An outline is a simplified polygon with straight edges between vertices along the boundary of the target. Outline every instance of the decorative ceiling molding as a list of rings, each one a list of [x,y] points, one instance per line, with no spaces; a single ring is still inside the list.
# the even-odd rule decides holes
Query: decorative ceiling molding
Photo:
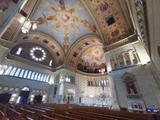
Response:
[[[105,39],[105,46],[107,46],[119,41],[125,38],[134,33],[133,30],[125,19],[121,8],[119,3],[118,0],[107,0],[109,1],[103,0],[83,0],[87,3],[86,4],[92,13],[92,14],[97,21],[97,22],[101,29],[103,35]]]
[[[80,58],[85,51],[93,47],[98,46],[102,46],[103,49],[103,44],[101,42],[100,38],[98,36],[94,35],[89,35],[85,36],[78,40],[80,41],[78,42],[73,46],[72,47],[72,48],[68,54],[66,58],[66,63],[69,68],[75,69],[79,60],[80,60]]]
[[[138,40],[137,36],[138,35],[134,34],[130,36],[128,36],[128,37],[121,40],[111,45],[109,45],[105,47],[104,48],[105,51],[109,51],[117,48],[127,44],[137,42]]]
[[[104,43],[105,42],[104,37],[101,30],[99,25],[97,21],[92,13],[87,5],[87,4],[84,0],[80,0],[88,12],[92,18],[97,28],[97,30],[101,39],[103,42]]]

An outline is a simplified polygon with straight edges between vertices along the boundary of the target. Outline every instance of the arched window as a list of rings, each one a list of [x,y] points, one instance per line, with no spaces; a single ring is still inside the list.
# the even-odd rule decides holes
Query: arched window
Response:
[[[31,79],[33,80],[35,76],[35,72],[32,72]]]
[[[22,69],[20,73],[19,77],[23,77],[24,71],[26,70]]]
[[[44,82],[48,82],[46,80],[47,76],[45,73],[44,78]]]
[[[50,66],[52,66],[53,60],[50,60],[49,65]]]
[[[24,87],[20,90],[25,91],[29,91],[31,90],[27,87]]]
[[[9,75],[12,69],[12,66],[7,67],[9,68],[4,72],[4,75]]]
[[[49,82],[49,75],[47,75],[46,83],[47,82]]]
[[[139,62],[139,58],[137,53],[134,51],[133,51],[132,55],[133,53],[133,63],[136,64]]]
[[[125,56],[126,64],[129,65],[131,64],[130,56],[129,53],[125,53]]]
[[[26,42],[25,44],[23,43],[17,45],[12,48],[9,55],[9,59],[10,57],[12,58],[20,61],[24,59],[41,64],[51,68],[55,67],[54,64],[54,59],[52,54],[51,51],[47,50],[49,49],[44,47],[44,46],[34,43]],[[23,59],[19,59],[19,57],[22,57]]]
[[[34,77],[34,80],[37,80],[38,78],[38,73],[36,73]]]
[[[18,77],[20,73],[21,69],[22,68],[18,68],[14,76]]]
[[[120,67],[123,67],[124,66],[124,62],[123,55],[119,55],[118,58],[119,63]]]
[[[41,72],[40,74],[39,72],[37,80],[40,81],[41,76]]]
[[[23,78],[27,78],[28,72],[28,70],[25,70],[25,72]]]
[[[14,67],[11,72],[10,75],[10,76],[14,76],[17,69],[18,68]]]
[[[18,55],[20,55],[22,51],[22,48],[18,48],[17,52],[15,53]]]
[[[41,81],[43,81],[43,78],[44,74],[42,74],[40,80]]]
[[[111,59],[111,65],[112,69],[116,69],[117,68],[117,64],[115,60],[113,59]]]
[[[32,71],[29,71],[27,78],[30,79],[31,79],[31,77]]]

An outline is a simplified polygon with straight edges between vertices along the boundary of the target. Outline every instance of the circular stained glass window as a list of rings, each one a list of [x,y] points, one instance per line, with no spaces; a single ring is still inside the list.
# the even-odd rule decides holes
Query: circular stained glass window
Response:
[[[36,61],[41,61],[45,60],[46,56],[46,54],[45,50],[40,47],[35,47],[30,50],[30,55],[32,58],[33,59]]]

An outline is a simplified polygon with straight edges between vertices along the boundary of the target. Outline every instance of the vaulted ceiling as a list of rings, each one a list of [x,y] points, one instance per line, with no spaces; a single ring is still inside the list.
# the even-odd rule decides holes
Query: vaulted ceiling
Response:
[[[29,0],[22,9],[14,18],[10,25],[2,37],[4,39],[11,42],[14,42],[14,46],[25,42],[29,43],[30,42],[37,43],[42,46],[48,49],[54,57],[55,67],[64,66],[71,69],[77,69],[77,65],[82,65],[85,69],[84,71],[90,72],[89,68],[99,69],[105,67],[104,50],[103,48],[113,45],[134,34],[134,31],[130,17],[125,15],[129,11],[124,11],[120,3],[121,0],[33,0]],[[36,25],[34,30],[31,28],[30,32],[25,34],[21,32],[20,28],[25,24],[19,22],[21,17],[25,17],[29,19],[31,23]],[[17,31],[16,34],[13,32]]]

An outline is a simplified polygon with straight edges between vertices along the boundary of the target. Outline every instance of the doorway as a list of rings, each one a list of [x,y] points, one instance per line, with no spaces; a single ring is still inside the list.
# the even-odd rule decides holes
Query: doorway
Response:
[[[16,102],[17,103],[22,104],[26,104],[28,102],[28,98],[30,93],[30,89],[27,87],[23,87],[25,88],[22,88],[18,98]]]
[[[11,94],[9,93],[3,93],[1,94],[0,95],[0,103],[6,104],[9,103],[10,97],[11,99]]]
[[[33,102],[36,104],[39,103],[43,102],[42,101],[43,96],[41,95],[36,95],[34,98]]]

